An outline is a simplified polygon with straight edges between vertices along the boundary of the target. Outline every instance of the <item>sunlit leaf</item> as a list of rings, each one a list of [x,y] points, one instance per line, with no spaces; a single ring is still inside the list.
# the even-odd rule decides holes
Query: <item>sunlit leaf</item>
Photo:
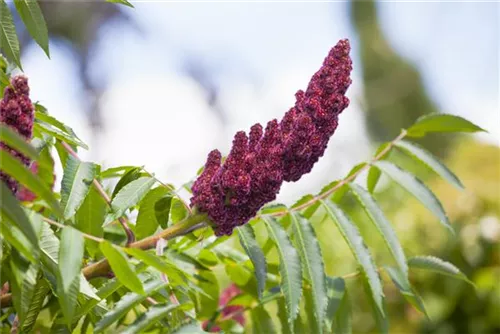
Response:
[[[267,266],[266,260],[264,255],[260,247],[257,242],[253,228],[248,224],[237,228],[239,239],[242,246],[245,251],[251,260],[254,267],[255,275],[257,282],[258,292],[259,299],[261,299],[264,291],[266,282]]]
[[[432,256],[417,256],[409,259],[408,264],[410,268],[421,269],[432,271],[445,275],[460,279],[465,281],[472,285],[474,285],[456,266],[449,262],[443,260],[439,258]]]
[[[426,133],[435,132],[486,132],[486,130],[459,116],[448,114],[435,113],[433,114],[425,115],[419,118],[407,131],[407,136],[412,137],[423,137]]]
[[[406,141],[401,141],[394,144],[399,148],[407,152],[413,157],[419,161],[423,163],[447,181],[454,186],[459,189],[463,189],[464,188],[462,184],[456,175],[452,172],[442,163],[434,156],[429,152],[417,145]]]
[[[123,284],[125,286],[132,291],[141,294],[145,294],[142,284],[134,270],[131,264],[128,260],[125,254],[110,243],[106,241],[100,243],[100,248],[102,252],[108,261],[113,272],[116,276]]]
[[[125,330],[120,333],[125,334],[130,334],[141,333],[149,327],[153,325],[164,317],[171,312],[179,308],[181,306],[172,304],[168,305],[163,305],[154,305],[148,309],[148,310],[135,320],[132,324],[127,326]]]
[[[47,27],[44,19],[43,14],[36,0],[14,0],[15,6],[21,18],[30,34],[33,38],[40,46],[44,51],[48,57],[50,57],[49,50],[49,39]]]
[[[65,167],[61,185],[61,205],[64,211],[64,219],[70,219],[75,214],[84,201],[90,189],[92,182],[96,175],[97,167],[95,164],[87,162],[82,162],[72,156],[69,156]]]
[[[126,172],[120,179],[116,185],[113,191],[111,198],[114,198],[119,192],[122,188],[131,182],[141,177],[141,168],[139,167],[134,167]]]
[[[384,314],[383,307],[383,298],[384,296],[379,275],[370,253],[356,225],[347,217],[343,211],[334,204],[323,200],[322,203],[329,215],[336,224],[343,237],[349,246],[356,259],[359,264],[364,277],[369,287],[369,291],[376,305],[382,314]]]
[[[297,316],[299,309],[299,304],[302,294],[302,271],[300,257],[297,251],[293,246],[286,232],[273,217],[263,216],[263,221],[265,222],[269,235],[273,240],[277,248],[280,261],[281,290],[285,298],[288,315],[288,322],[293,329],[293,322]]]
[[[10,60],[14,61],[15,64],[20,68],[22,68],[20,60],[20,52],[19,43],[16,32],[15,27],[12,16],[8,7],[4,0],[0,0],[0,48]]]
[[[295,247],[298,250],[302,265],[302,271],[304,279],[310,284],[312,301],[314,314],[318,330],[321,332],[327,304],[327,297],[325,281],[326,278],[322,254],[317,237],[310,223],[302,216],[297,214],[290,215],[294,235],[293,239]]]
[[[401,169],[392,163],[384,161],[377,161],[375,165],[397,183],[414,196],[423,204],[435,215],[439,218],[440,222],[454,235],[454,231],[444,210],[442,205],[435,195],[416,177],[408,172]]]

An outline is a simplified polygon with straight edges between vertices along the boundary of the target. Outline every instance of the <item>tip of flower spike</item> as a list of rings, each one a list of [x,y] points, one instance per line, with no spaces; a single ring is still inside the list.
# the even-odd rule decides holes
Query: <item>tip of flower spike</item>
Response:
[[[11,79],[11,84],[13,87],[16,93],[19,94],[28,95],[29,93],[28,79],[26,76],[22,75],[17,75]]]

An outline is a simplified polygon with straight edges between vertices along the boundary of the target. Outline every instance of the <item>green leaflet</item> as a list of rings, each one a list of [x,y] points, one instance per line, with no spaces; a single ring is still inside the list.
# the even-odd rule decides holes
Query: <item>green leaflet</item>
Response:
[[[373,166],[371,166],[368,173],[367,180],[367,190],[371,193],[373,193],[379,180],[381,175],[381,171],[377,168]],[[375,157],[379,155],[379,154],[390,146],[390,143],[382,143],[378,148],[375,153]],[[386,153],[385,156],[378,159],[380,160],[386,157],[387,155]]]
[[[57,216],[62,216],[62,211],[59,205],[59,203],[54,196],[50,188],[41,181],[39,177],[34,174],[18,160],[4,150],[0,150],[0,169],[15,179],[21,184],[47,202],[47,203]]]
[[[156,181],[152,178],[146,177],[142,177],[129,183],[121,189],[112,201],[111,205],[114,212],[106,217],[104,225],[108,224],[115,220],[124,215],[126,211],[131,207],[136,205],[146,194]]]
[[[125,173],[120,179],[116,185],[113,191],[111,198],[114,198],[122,188],[131,182],[141,177],[141,167],[134,167]]]
[[[463,189],[464,188],[462,184],[456,175],[452,172],[442,163],[435,157],[429,152],[417,145],[406,141],[400,141],[396,143],[395,142],[395,146],[410,154],[412,157],[421,162],[431,169],[439,175],[444,179],[454,186],[459,189]]]
[[[151,280],[144,284],[144,290],[142,294],[132,293],[134,292],[128,293],[121,298],[120,301],[116,303],[115,307],[105,314],[103,318],[96,324],[95,328],[95,332],[97,333],[101,332],[110,326],[122,317],[136,305],[144,301],[147,297],[151,295],[160,289],[166,286],[166,283],[159,280]]]
[[[19,43],[16,32],[15,27],[12,16],[8,7],[5,0],[0,0],[0,48],[10,60],[14,61],[17,66],[22,69],[20,58],[20,52]]]
[[[383,304],[383,298],[384,296],[379,275],[370,253],[364,242],[356,225],[346,216],[344,212],[333,203],[321,200],[321,202],[332,219],[336,224],[359,264],[364,279],[367,283],[369,287],[369,294],[373,299],[378,310],[384,315]]]
[[[314,231],[311,225],[304,217],[299,214],[290,215],[293,233],[293,239],[295,247],[298,251],[302,265],[302,271],[304,279],[309,282],[311,289],[312,304],[314,312],[314,317],[316,321],[318,330],[321,334],[327,303],[327,297],[325,280],[326,278],[324,267],[323,258],[320,246]]]
[[[171,312],[179,308],[181,306],[172,304],[168,305],[162,304],[151,306],[147,311],[140,316],[130,325],[121,333],[124,334],[130,334],[141,333],[149,327],[153,325],[164,317]]]
[[[77,299],[80,286],[80,272],[84,251],[84,242],[82,234],[73,228],[69,227],[65,227],[62,231],[61,235],[61,239],[59,247],[58,265],[59,269],[58,282],[58,297],[61,305],[61,309],[67,324],[71,326],[77,303]]]
[[[258,306],[253,308],[251,312],[252,326],[253,332],[254,334],[271,333],[276,333],[273,322],[271,318],[266,310],[263,306]]]
[[[432,256],[417,256],[409,259],[407,264],[411,267],[409,268],[422,269],[437,272],[445,275],[457,278],[465,281],[470,284],[474,286],[474,284],[468,279],[466,275],[461,272],[457,267],[450,263],[439,258]]]
[[[92,182],[94,179],[97,171],[97,167],[94,163],[82,162],[78,159],[70,155],[68,156],[61,184],[61,205],[64,211],[64,219],[68,220],[75,214],[84,201],[90,189]]]
[[[266,260],[261,248],[260,248],[255,237],[255,233],[252,227],[248,224],[242,226],[237,228],[239,239],[242,246],[252,262],[253,266],[254,266],[255,276],[257,280],[257,292],[260,300],[262,298],[266,283],[267,267]]]
[[[135,7],[128,1],[126,0],[106,0],[106,2],[120,4],[133,8]]]
[[[277,248],[280,260],[281,290],[285,298],[288,315],[288,322],[293,329],[293,322],[297,316],[299,309],[299,304],[302,294],[302,271],[300,257],[297,251],[293,246],[286,232],[274,218],[267,216],[263,216],[262,218],[266,225],[270,236],[273,240]]]
[[[487,132],[483,129],[469,121],[461,117],[449,114],[434,113],[420,117],[407,131],[407,136],[412,137],[423,137],[426,133],[435,132]]]
[[[340,308],[342,302],[346,293],[345,285],[345,281],[340,277],[326,277],[327,287],[327,292],[328,302],[326,310],[325,323],[327,329],[333,331],[332,327],[335,321],[335,317],[337,312]]]
[[[122,283],[125,286],[132,291],[140,294],[144,295],[145,292],[141,282],[138,277],[133,268],[131,264],[124,253],[109,242],[105,241],[100,243],[100,248],[102,252],[108,261],[113,272],[116,276]]]
[[[1,197],[0,206],[0,212],[2,217],[6,218],[20,230],[26,237],[33,246],[35,250],[38,248],[38,238],[34,228],[31,222],[17,200],[12,194],[10,190],[7,187],[4,182],[0,182],[0,193]],[[1,224],[4,224],[3,218],[2,220]]]
[[[14,0],[15,6],[21,18],[30,34],[33,38],[39,45],[44,51],[50,59],[49,48],[49,39],[47,27],[44,19],[43,14],[37,2],[33,0]]]
[[[408,268],[405,255],[403,249],[395,232],[379,206],[373,197],[363,188],[356,184],[349,184],[351,190],[354,194],[383,238],[393,257],[398,265],[399,268],[408,281]]]
[[[402,275],[401,271],[397,268],[386,266],[384,268],[389,275],[391,279],[406,300],[419,311],[423,313],[428,318],[429,318],[422,300],[418,294],[412,288],[410,283],[407,278]]]
[[[32,160],[36,160],[38,156],[36,149],[31,145],[22,137],[16,132],[9,127],[3,124],[0,124],[0,141],[12,148],[21,153]]]
[[[435,215],[439,218],[440,222],[454,235],[454,231],[442,206],[442,205],[435,195],[417,178],[413,175],[401,169],[392,163],[385,161],[377,161],[374,165],[409,192],[419,200],[423,204]]]

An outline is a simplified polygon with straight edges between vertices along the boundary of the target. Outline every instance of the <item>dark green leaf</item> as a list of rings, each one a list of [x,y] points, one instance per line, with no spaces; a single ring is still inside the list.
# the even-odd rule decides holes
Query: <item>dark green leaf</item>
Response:
[[[119,166],[117,167],[112,167],[105,170],[100,173],[99,177],[103,179],[110,178],[119,177],[123,176],[123,173],[127,173],[129,170],[137,168],[134,166]]]
[[[49,283],[45,279],[40,277],[38,280],[34,289],[34,293],[32,297],[27,311],[25,315],[25,318],[21,326],[21,333],[30,333],[34,325],[43,305],[44,300],[50,291]]]
[[[116,185],[112,194],[112,198],[114,198],[119,192],[122,188],[131,182],[141,177],[141,168],[139,167],[135,167],[126,172],[120,179]]]
[[[248,224],[237,228],[239,239],[242,246],[245,251],[251,260],[254,267],[255,275],[257,282],[258,292],[259,299],[262,299],[263,292],[265,288],[267,271],[267,265],[265,257],[260,247],[257,242],[253,228]]]
[[[90,189],[92,182],[95,177],[97,168],[95,164],[87,162],[82,162],[72,156],[68,157],[61,184],[61,205],[64,209],[64,219],[70,219],[75,214],[84,201]]]
[[[14,0],[15,6],[28,31],[33,38],[40,46],[45,52],[50,59],[49,48],[49,39],[47,27],[44,19],[43,14],[36,0]]]
[[[376,305],[382,314],[384,314],[383,307],[383,298],[384,296],[380,279],[376,267],[360,233],[355,224],[346,216],[344,212],[333,203],[326,201],[321,201],[327,212],[334,222],[335,222],[343,237],[346,241],[359,264],[365,280],[367,281],[370,290],[370,294],[374,300]]]
[[[375,319],[377,327],[379,333],[385,334],[389,334],[389,320],[387,316],[386,305],[384,299],[382,302],[382,310],[377,304],[370,292],[370,288],[367,281],[363,280],[363,287],[367,293],[368,301],[372,309],[372,314]]]
[[[156,231],[159,225],[157,219],[155,210],[155,206],[157,201],[165,196],[170,193],[170,190],[162,186],[160,186],[149,191],[140,204],[139,211],[136,223],[135,232],[136,236],[138,240],[142,239],[151,235]]]
[[[170,212],[171,218],[171,223],[174,224],[178,222],[183,220],[189,214],[185,204],[184,204],[180,198],[174,197],[172,199]]]
[[[483,129],[469,121],[461,117],[453,115],[447,114],[434,113],[434,114],[425,115],[419,118],[407,131],[407,136],[412,137],[421,137],[430,132],[487,132]]]
[[[288,321],[291,327],[295,318],[296,318],[299,310],[299,304],[302,294],[302,273],[300,257],[297,251],[293,246],[288,236],[285,231],[274,218],[267,216],[263,216],[263,221],[265,222],[269,235],[273,240],[277,248],[280,261],[281,290],[285,298],[288,315]]]
[[[158,200],[154,205],[155,218],[158,224],[163,228],[167,228],[168,224],[171,206],[172,198],[172,196],[166,196],[159,199]]]
[[[101,332],[110,326],[115,322],[128,313],[133,307],[137,305],[143,301],[149,296],[160,289],[166,286],[166,283],[159,280],[152,280],[145,283],[144,286],[144,290],[142,294],[132,293],[134,292],[128,293],[121,298],[119,302],[116,303],[114,308],[109,311],[95,326],[95,333]],[[141,287],[142,290],[142,284]]]
[[[413,157],[427,166],[451,184],[460,189],[464,188],[457,176],[452,172],[442,163],[434,156],[429,152],[417,145],[406,141],[400,141],[394,145],[402,149],[407,152]]]
[[[13,225],[11,225],[11,221],[7,219],[0,219],[0,230],[1,234],[7,243],[8,243],[13,247],[28,260],[33,263],[37,263],[38,254],[39,254],[38,250],[26,237],[21,231],[20,229]]]
[[[439,258],[432,256],[417,256],[409,259],[408,264],[411,268],[428,270],[440,273],[449,276],[463,280],[467,282],[472,285],[474,285],[458,268],[451,263],[443,260]]]
[[[352,333],[351,309],[349,297],[347,291],[345,291],[340,301],[340,303],[336,311],[335,316],[331,329],[333,333],[338,334],[348,334]]]
[[[439,218],[441,223],[452,233],[455,233],[449,222],[448,218],[440,202],[437,198],[421,181],[411,174],[401,169],[392,163],[384,161],[377,161],[375,165],[397,183],[417,198],[421,202],[435,215]]]
[[[7,187],[4,182],[0,182],[0,193],[1,197],[0,206],[0,210],[1,216],[9,220],[13,224],[19,228],[24,234],[34,247],[34,249],[38,249],[38,238],[32,224],[21,207],[20,204]]]
[[[116,277],[130,290],[139,294],[145,294],[144,289],[141,282],[137,276],[132,266],[128,260],[125,254],[110,243],[106,241],[100,243],[100,248],[102,252],[108,261]]]
[[[311,289],[311,296],[314,315],[318,331],[322,331],[323,324],[327,301],[324,264],[320,246],[314,231],[311,225],[304,217],[299,214],[290,215],[294,237],[293,239],[295,247],[299,253],[303,270],[302,270],[304,279],[309,282]]]
[[[39,177],[35,175],[22,163],[4,150],[0,150],[0,169],[17,180],[21,184],[47,202],[56,215],[62,216],[62,211],[58,202],[54,196],[50,188],[41,181]]]
[[[369,217],[379,232],[391,253],[401,271],[407,279],[408,273],[408,268],[405,255],[403,249],[395,232],[379,206],[373,197],[363,188],[356,184],[350,184],[350,187],[355,196],[363,207]]]
[[[16,132],[4,124],[0,124],[0,141],[5,144],[12,148],[21,153],[32,160],[36,160],[38,156],[37,151],[22,137]]]
[[[12,16],[8,7],[4,0],[0,0],[0,49],[4,51],[5,55],[11,60],[20,68],[22,68],[20,60],[20,52],[19,43],[16,32],[15,27]]]
[[[266,310],[263,306],[258,306],[253,308],[251,312],[252,326],[254,334],[271,333],[276,333],[273,322],[271,318]]]
[[[370,193],[373,193],[379,180],[381,175],[381,171],[377,168],[373,166],[371,166],[368,173],[367,180],[367,188]],[[383,151],[387,149],[390,145],[390,143],[382,143],[378,148],[374,155],[376,157]],[[380,160],[384,159],[387,155],[385,153],[384,157],[379,157],[378,160]]]

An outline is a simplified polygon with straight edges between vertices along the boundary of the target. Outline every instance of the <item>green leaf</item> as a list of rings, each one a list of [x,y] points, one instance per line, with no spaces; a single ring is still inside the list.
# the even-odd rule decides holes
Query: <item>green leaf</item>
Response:
[[[34,247],[34,249],[38,249],[38,238],[34,228],[32,224],[20,205],[20,204],[7,187],[4,182],[0,182],[0,193],[1,197],[0,206],[0,210],[1,216],[7,219],[19,229],[26,237],[29,241]]]
[[[170,193],[170,190],[162,186],[160,186],[149,191],[140,204],[139,211],[136,223],[135,232],[136,238],[140,240],[153,234],[157,229],[159,225],[157,219],[155,209],[156,202],[165,196]]]
[[[176,197],[172,198],[170,213],[172,223],[175,224],[184,219],[189,214],[185,204],[184,204],[182,200]]]
[[[0,141],[5,144],[12,148],[21,153],[32,160],[37,160],[38,154],[34,147],[27,143],[25,139],[18,134],[18,133],[14,131],[9,127],[3,124],[0,124]]]
[[[413,175],[401,169],[392,163],[384,161],[379,161],[375,163],[375,165],[397,183],[400,185],[414,196],[430,210],[433,214],[437,216],[442,224],[454,235],[454,231],[442,206],[442,205],[435,195],[417,178]]]
[[[338,334],[348,334],[352,333],[351,309],[349,297],[347,291],[345,291],[340,301],[340,303],[336,311],[333,321],[331,329],[333,333]]]
[[[368,173],[367,180],[367,188],[370,193],[373,193],[379,180],[381,175],[381,171],[377,168],[373,166],[371,166]],[[376,157],[383,151],[388,148],[391,144],[386,142],[380,145],[374,155]],[[384,159],[387,155],[387,154],[383,156],[385,157],[380,157],[378,160]]]
[[[38,260],[39,253],[37,248],[31,243],[21,231],[20,229],[13,225],[11,225],[11,221],[6,219],[0,219],[0,228],[1,236],[13,247],[28,260],[35,264]]]
[[[379,232],[400,269],[407,279],[408,275],[408,268],[405,255],[403,249],[395,232],[379,206],[375,200],[368,191],[356,184],[350,184],[350,187],[355,196]]]
[[[62,216],[62,211],[58,202],[54,196],[50,188],[41,181],[39,177],[35,175],[22,163],[4,150],[0,150],[0,169],[15,179],[21,184],[47,202],[56,215]]]
[[[10,258],[10,272],[6,272],[9,281],[12,294],[13,303],[18,315],[20,322],[22,323],[28,310],[35,291],[39,269],[39,265],[32,265],[19,255],[20,254],[12,250]]]
[[[126,0],[106,0],[106,2],[120,4],[133,8],[135,7],[128,1]]]
[[[77,138],[71,135],[67,134],[67,133],[44,122],[38,119],[35,119],[34,127],[34,131],[38,131],[42,133],[46,134],[68,144],[81,147],[85,149],[89,149],[87,145]]]
[[[154,268],[163,273],[167,274],[169,279],[174,282],[178,285],[184,283],[184,273],[179,270],[174,264],[170,262],[165,259],[146,251],[136,248],[124,248],[125,252],[130,255],[137,259],[143,263]]]
[[[267,265],[265,257],[260,247],[257,242],[253,228],[248,224],[242,226],[237,228],[239,238],[241,245],[251,260],[254,267],[255,276],[257,281],[257,292],[260,300],[262,298],[266,283]]]
[[[346,216],[344,212],[333,203],[321,200],[321,201],[327,212],[334,222],[335,222],[343,237],[346,241],[359,264],[362,273],[369,286],[370,294],[374,300],[376,305],[382,314],[384,314],[383,307],[383,298],[384,296],[380,279],[377,270],[370,253],[356,225]]]
[[[62,231],[59,252],[58,296],[61,305],[61,309],[67,324],[71,326],[77,303],[80,281],[80,272],[84,251],[84,242],[82,234],[73,228],[69,227],[65,227]]]
[[[111,205],[114,212],[106,218],[105,225],[115,220],[120,217],[131,207],[136,205],[146,194],[156,181],[152,178],[147,177],[143,177],[138,179],[131,182],[122,188],[112,201]]]
[[[345,285],[345,281],[340,277],[326,277],[327,287],[327,291],[328,305],[327,303],[325,322],[327,328],[333,330],[332,328],[336,314],[340,307],[342,301],[346,292]]]
[[[459,189],[463,189],[464,188],[458,177],[451,172],[448,168],[429,152],[417,145],[406,141],[400,141],[395,144],[396,147],[400,148],[408,153],[417,160],[421,162],[427,166],[439,175],[444,179],[454,186]]]
[[[44,19],[43,14],[36,0],[14,0],[15,6],[21,18],[30,34],[33,38],[40,46],[44,51],[50,59],[49,48],[49,39],[47,27]]]
[[[87,145],[77,136],[75,132],[72,128],[53,117],[48,114],[46,110],[43,106],[39,104],[35,104],[36,111],[35,116],[36,121],[48,128],[55,127],[58,134],[62,133],[66,137],[72,141],[76,143],[75,145],[88,149]]]
[[[154,205],[155,218],[158,224],[163,228],[167,228],[168,224],[171,207],[172,200],[172,196],[166,196],[159,199],[158,200]]]
[[[280,261],[281,290],[285,298],[288,315],[288,322],[293,329],[293,321],[297,316],[299,309],[299,304],[302,294],[302,272],[299,254],[292,244],[286,232],[274,218],[267,216],[263,216],[262,218],[266,225],[269,234],[276,246]]]
[[[425,115],[419,118],[407,131],[407,137],[421,137],[430,132],[469,132],[467,133],[476,132],[487,132],[487,131],[467,120],[458,116],[447,114],[434,113],[434,114]]]
[[[124,334],[128,334],[141,333],[149,327],[157,322],[166,316],[166,315],[180,307],[180,305],[168,305],[160,304],[158,305],[154,305],[134,321],[131,325],[127,326],[125,330],[120,333]]]
[[[31,333],[43,305],[44,300],[50,291],[50,287],[48,283],[45,278],[39,278],[34,289],[34,293],[32,297],[23,322],[21,326],[21,333]]]
[[[64,219],[70,219],[75,214],[84,201],[90,189],[92,182],[95,177],[97,168],[95,164],[87,162],[82,162],[72,156],[68,157],[61,184],[61,205],[64,209]]]
[[[171,333],[174,334],[205,334],[206,332],[201,328],[200,324],[196,323],[189,323],[184,325],[183,325]]]
[[[120,179],[116,185],[114,189],[112,194],[112,198],[114,198],[122,188],[131,182],[141,177],[141,168],[139,167],[135,167],[126,172]]]
[[[441,274],[449,276],[463,280],[470,284],[474,286],[474,284],[455,266],[451,263],[443,260],[439,258],[432,256],[417,256],[409,259],[408,264],[411,268],[427,270],[437,272]]]
[[[327,297],[325,279],[325,273],[322,253],[316,236],[314,230],[309,222],[304,217],[299,214],[290,215],[294,238],[293,237],[294,244],[299,253],[303,270],[302,270],[304,279],[310,283],[313,308],[318,330],[321,332],[323,324],[327,303]]]
[[[118,249],[109,242],[105,241],[100,243],[100,248],[102,252],[106,258],[109,262],[111,268],[116,276],[123,284],[126,287],[132,291],[141,294],[145,294],[145,292],[141,282],[137,276],[132,266],[125,255],[122,251]]]
[[[276,333],[273,322],[271,318],[266,310],[263,306],[258,306],[253,308],[251,312],[252,326],[253,332],[254,334],[271,333]]]
[[[397,268],[386,266],[384,268],[389,275],[391,279],[406,300],[419,311],[423,313],[427,318],[429,318],[422,300],[418,294],[413,290],[409,281],[408,282],[408,278],[403,275],[401,271]]]
[[[99,177],[103,179],[109,178],[120,177],[124,175],[120,172],[126,173],[130,170],[136,168],[135,166],[120,166],[116,167],[112,167],[105,170],[100,173]]]
[[[20,52],[19,43],[16,32],[15,27],[12,16],[8,7],[4,0],[0,0],[0,49],[3,50],[7,57],[15,63],[18,67],[22,69],[20,58]]]
[[[308,218],[308,219],[312,217],[319,207],[319,203],[318,202],[314,202],[315,197],[313,195],[309,194],[304,196],[295,203],[293,204],[291,208],[294,209],[298,207],[301,207],[307,203],[307,207],[302,213],[304,217]],[[288,210],[286,206],[279,211],[277,212],[285,212]],[[322,193],[324,191],[326,187],[322,189]],[[265,213],[263,209],[262,214],[264,214]],[[308,204],[313,203],[310,205]],[[273,212],[268,212],[271,213]]]
[[[389,320],[387,316],[386,305],[384,299],[382,302],[382,309],[377,305],[375,300],[370,292],[370,288],[367,281],[365,279],[363,282],[363,287],[367,294],[369,304],[372,309],[372,314],[375,319],[379,334],[380,333],[385,334],[389,334]]]
[[[129,312],[132,308],[145,300],[146,298],[167,285],[165,282],[158,280],[151,280],[144,284],[144,290],[141,295],[133,292],[125,294],[115,305],[113,309],[112,309],[96,324],[95,329],[95,333],[101,332],[110,326],[121,318]]]
[[[85,233],[98,237],[103,237],[103,230],[102,226],[107,210],[107,204],[106,202],[95,188],[96,187],[91,187],[89,192],[75,215],[75,225],[77,229]],[[99,250],[99,246],[97,242],[93,240],[86,239],[85,242],[87,250],[91,257],[95,257]]]

